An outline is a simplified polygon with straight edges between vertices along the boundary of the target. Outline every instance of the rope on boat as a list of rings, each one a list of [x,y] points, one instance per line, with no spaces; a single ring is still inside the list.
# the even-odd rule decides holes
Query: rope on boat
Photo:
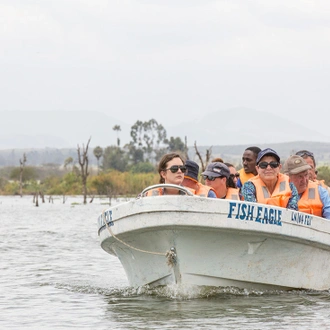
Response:
[[[105,211],[103,211],[103,218],[106,226],[108,230],[112,237],[113,237],[118,241],[130,248],[137,251],[150,254],[159,255],[165,256],[167,259],[167,263],[169,266],[173,266],[176,262],[176,255],[175,250],[171,249],[170,251],[166,251],[166,253],[149,251],[140,249],[132,246],[120,239],[115,235],[114,234],[111,228],[106,220],[105,213]]]

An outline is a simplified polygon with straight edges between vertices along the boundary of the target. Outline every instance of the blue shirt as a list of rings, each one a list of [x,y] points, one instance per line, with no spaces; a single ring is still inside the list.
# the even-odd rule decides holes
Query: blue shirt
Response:
[[[215,193],[213,190],[209,190],[207,197],[213,198],[217,198],[217,197]]]
[[[242,184],[240,178],[238,178],[236,183],[236,187],[240,189],[241,187],[242,189]]]
[[[330,220],[330,197],[328,192],[326,189],[319,185],[318,187],[319,195],[320,193],[320,198],[323,204],[322,212],[322,216],[325,218]]]
[[[245,201],[250,202],[257,202],[256,195],[256,189],[254,185],[251,181],[246,181],[241,190],[243,196]],[[298,211],[298,203],[299,197],[298,192],[295,186],[294,186],[290,181],[289,186],[292,192],[292,195],[288,202],[287,209],[292,209]]]

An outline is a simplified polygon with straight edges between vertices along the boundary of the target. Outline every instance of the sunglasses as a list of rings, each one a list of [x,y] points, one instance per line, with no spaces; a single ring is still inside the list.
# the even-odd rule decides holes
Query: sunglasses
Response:
[[[274,169],[278,167],[279,167],[280,164],[279,163],[275,161],[272,161],[268,163],[266,162],[261,162],[257,165],[262,169],[266,169],[268,166],[268,165],[272,168]]]
[[[206,175],[202,175],[203,179],[206,180],[206,179],[210,181],[213,181],[218,178],[222,178],[220,177],[215,177]]]
[[[314,154],[312,152],[306,151],[300,151],[295,154],[301,157],[307,156],[313,158],[314,158]]]
[[[182,165],[178,166],[179,165],[174,165],[172,166],[169,168],[164,170],[166,171],[169,170],[173,173],[179,172],[177,171],[180,169],[182,173],[186,173],[187,169],[186,167]]]
[[[230,174],[231,179],[232,178],[236,178],[234,177],[239,178],[240,176],[240,174],[238,173],[234,173],[236,174]]]

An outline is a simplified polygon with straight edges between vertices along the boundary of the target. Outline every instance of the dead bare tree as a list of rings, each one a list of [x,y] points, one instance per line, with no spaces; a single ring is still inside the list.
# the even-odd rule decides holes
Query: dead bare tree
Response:
[[[40,189],[39,194],[42,200],[42,203],[45,203],[45,198],[44,194],[42,190],[41,191]]]
[[[196,154],[201,162],[202,172],[204,172],[210,160],[212,152],[212,145],[210,148],[206,149],[205,162],[204,162],[202,157],[197,147],[196,141],[195,140],[194,146]]]
[[[84,144],[81,151],[79,144],[77,147],[78,157],[78,161],[80,166],[83,190],[83,203],[86,204],[87,202],[87,178],[89,174],[88,169],[88,149],[91,138],[92,137],[90,137],[85,148]]]
[[[89,203],[93,203],[95,197],[95,193],[93,191],[89,191],[88,194],[88,196],[90,199]]]
[[[113,189],[109,186],[106,187],[107,192],[107,196],[109,200],[109,206],[111,206],[112,200],[112,199],[116,197],[116,194],[114,190],[111,190]]]
[[[189,160],[187,159],[189,159],[188,152],[187,137],[188,136],[185,136],[185,140],[184,153],[185,159]]]
[[[20,176],[19,183],[20,195],[22,198],[23,192],[22,194],[23,184],[23,173],[26,161],[27,161],[26,155],[24,152],[23,157],[23,161],[22,159],[18,160],[20,161]]]
[[[39,191],[36,191],[35,194],[35,206],[38,207],[39,207],[39,200],[38,202]]]

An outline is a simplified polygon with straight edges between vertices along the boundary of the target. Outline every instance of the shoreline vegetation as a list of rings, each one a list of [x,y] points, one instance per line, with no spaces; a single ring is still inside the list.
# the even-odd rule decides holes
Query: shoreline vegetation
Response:
[[[22,194],[20,194],[20,185],[18,180],[4,180],[1,176],[0,181],[0,195],[5,196],[33,196],[35,204],[38,198],[43,202],[51,202],[55,196],[61,196],[63,204],[69,196],[84,196],[81,177],[77,171],[71,171],[61,175],[45,177],[43,180],[30,179],[23,181],[22,190]],[[112,199],[121,198],[134,198],[146,187],[158,183],[158,173],[143,173],[121,172],[114,170],[110,170],[109,172],[88,176],[86,185],[87,189],[87,203],[93,202],[94,198],[103,198],[108,200],[109,205]]]
[[[18,168],[4,168],[0,169],[0,196],[32,196],[34,203],[39,204],[38,200],[44,202],[52,202],[53,198],[61,196],[62,201],[64,204],[69,196],[84,196],[81,176],[77,167],[70,170],[66,169],[62,169],[55,172],[48,172],[48,170],[35,167],[25,167],[22,177],[22,188],[19,181],[20,180],[7,177],[11,173],[17,177],[18,173]],[[154,167],[154,171],[146,173],[122,172],[113,169],[88,176],[86,181],[87,197],[86,203],[91,203],[96,198],[102,198],[107,199],[107,204],[111,205],[112,199],[125,198],[134,198],[144,189],[149,186],[159,183],[159,175]],[[326,185],[330,185],[330,167],[326,166],[318,167],[318,179],[325,180]],[[96,172],[95,169],[90,172]],[[20,194],[20,188],[22,189]]]
[[[196,140],[193,147],[188,147],[188,138],[172,137],[167,138],[166,129],[154,119],[145,122],[137,121],[131,128],[131,141],[122,147],[120,143],[121,126],[115,125],[112,129],[118,134],[116,143],[104,148],[97,146],[92,149],[88,147],[92,138],[90,137],[86,144],[77,145],[77,149],[64,154],[57,148],[54,152],[47,149],[44,155],[35,150],[25,152],[12,150],[6,157],[0,156],[0,196],[33,195],[36,206],[40,197],[43,203],[47,195],[51,201],[52,196],[62,196],[65,203],[65,196],[74,195],[82,195],[85,203],[92,202],[95,196],[105,196],[109,199],[120,197],[132,197],[136,196],[147,187],[159,183],[159,175],[157,171],[157,164],[163,155],[170,152],[176,152],[181,154],[183,159],[190,159],[196,161],[200,166],[200,172],[204,171],[213,158],[220,157],[226,162],[232,163],[238,170],[242,168],[241,158],[246,146],[198,146]],[[316,157],[319,180],[324,180],[326,185],[330,186],[330,171],[329,162],[330,156],[328,143],[297,142],[267,145],[273,148],[283,157],[282,162],[296,151],[302,149],[312,150]],[[1,166],[8,163],[10,158],[19,166]],[[262,143],[257,146],[262,147]]]

